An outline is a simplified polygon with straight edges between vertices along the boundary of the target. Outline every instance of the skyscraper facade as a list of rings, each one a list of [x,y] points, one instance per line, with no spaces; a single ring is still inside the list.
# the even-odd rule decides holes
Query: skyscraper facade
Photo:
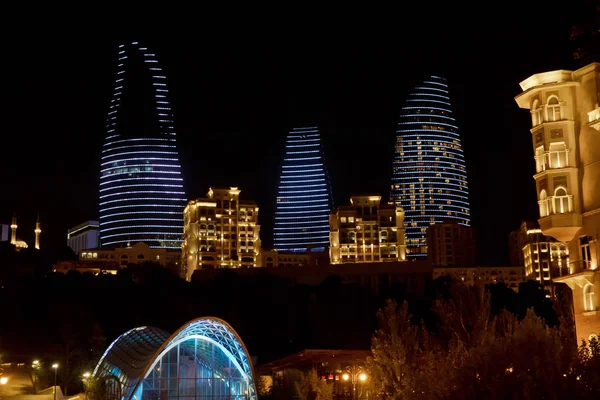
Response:
[[[416,87],[402,108],[397,130],[391,192],[391,201],[404,208],[408,257],[414,259],[423,259],[427,257],[427,228],[432,224],[453,221],[466,226],[470,226],[470,210],[465,162],[458,128],[452,112],[447,81],[442,77],[431,76]]]
[[[282,251],[304,252],[309,248],[327,248],[329,244],[329,215],[333,207],[331,191],[320,135],[318,127],[293,128],[286,137],[285,152],[282,164],[277,192],[277,201],[275,215],[273,239],[275,249]]]
[[[184,191],[171,107],[168,98],[166,78],[154,54],[137,42],[119,45],[116,82],[106,121],[106,135],[102,149],[99,196],[100,228],[100,245],[122,247],[143,241],[151,247],[170,248],[181,248],[183,229],[182,211],[187,201]]]

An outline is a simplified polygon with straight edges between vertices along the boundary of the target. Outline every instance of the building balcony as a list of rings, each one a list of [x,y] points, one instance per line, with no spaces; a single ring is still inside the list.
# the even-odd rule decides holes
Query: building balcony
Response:
[[[562,149],[564,150],[551,151],[547,151],[539,154],[535,156],[536,164],[536,172],[539,173],[551,169],[559,169],[569,167],[569,157],[570,149]]]
[[[592,127],[593,129],[598,130],[600,131],[600,107],[596,103],[596,108],[588,113],[588,126]]]
[[[562,214],[553,214],[539,219],[538,222],[544,235],[550,236],[562,242],[568,242],[572,240],[576,234],[582,227],[582,215],[578,213],[564,213]]]

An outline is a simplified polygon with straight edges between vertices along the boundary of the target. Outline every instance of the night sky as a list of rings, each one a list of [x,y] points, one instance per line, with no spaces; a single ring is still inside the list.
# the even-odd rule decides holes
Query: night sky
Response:
[[[555,69],[574,69],[569,40],[570,26],[584,18],[574,2],[572,10],[553,14],[544,5],[514,7],[507,4],[500,10],[475,10],[467,16],[465,7],[438,9],[431,18],[403,15],[383,21],[369,20],[369,24],[326,24],[321,20],[306,28],[279,19],[277,26],[254,29],[252,22],[208,25],[200,23],[188,32],[167,34],[110,35],[44,31],[33,44],[16,38],[3,49],[7,74],[0,95],[3,137],[0,159],[0,223],[9,224],[13,211],[18,213],[19,237],[32,245],[34,222],[39,211],[42,223],[42,246],[64,246],[67,229],[86,220],[98,218],[97,203],[100,153],[105,119],[115,79],[118,43],[136,39],[154,51],[168,78],[187,196],[191,199],[204,196],[210,186],[239,186],[242,198],[256,200],[260,208],[262,246],[270,246],[277,177],[285,136],[289,128],[303,124],[320,125],[336,205],[348,204],[351,193],[379,193],[388,199],[397,119],[400,110],[413,87],[430,74],[445,76],[450,82],[451,100],[462,138],[466,158],[473,226],[477,232],[480,264],[507,263],[507,236],[524,220],[537,219],[529,112],[519,109],[513,97],[520,93],[519,82],[532,74]],[[544,22],[527,23],[537,12]]]

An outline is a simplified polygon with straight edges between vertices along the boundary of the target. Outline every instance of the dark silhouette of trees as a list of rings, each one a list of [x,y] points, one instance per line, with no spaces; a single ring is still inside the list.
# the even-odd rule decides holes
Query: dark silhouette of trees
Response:
[[[379,326],[372,338],[372,355],[366,362],[377,399],[411,399],[424,398],[447,399],[526,399],[541,398],[554,399],[571,398],[575,392],[580,399],[598,398],[600,388],[599,383],[600,347],[595,339],[589,344],[583,343],[577,352],[577,344],[572,333],[571,321],[560,312],[560,308],[552,308],[552,303],[534,282],[523,285],[516,298],[500,286],[493,286],[488,289],[467,286],[461,282],[452,279],[439,281],[438,298],[434,301],[432,309],[436,322],[428,326],[424,322],[416,323],[406,302],[399,304],[391,300],[378,312]],[[514,307],[516,312],[501,308],[502,301]],[[503,300],[493,299],[499,292]]]

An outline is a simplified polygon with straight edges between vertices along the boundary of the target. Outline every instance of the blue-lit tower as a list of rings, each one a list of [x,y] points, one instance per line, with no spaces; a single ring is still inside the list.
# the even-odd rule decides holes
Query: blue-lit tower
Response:
[[[171,108],[165,75],[154,54],[137,42],[119,45],[116,82],[106,122],[106,136],[102,147],[99,198],[100,226],[100,240],[103,247],[122,247],[143,241],[151,247],[180,248],[183,234],[183,210],[187,201],[184,189]]]
[[[327,249],[329,245],[329,216],[333,206],[331,191],[320,135],[318,127],[295,128],[289,132],[286,139],[284,159],[281,168],[277,196],[273,239],[275,248],[280,251],[305,252],[310,245],[313,250],[322,247]]]
[[[406,240],[409,259],[427,258],[427,227],[432,224],[450,220],[454,220],[463,225],[470,226],[470,212],[465,161],[458,129],[452,112],[447,81],[442,77],[432,76],[416,87],[410,95],[401,111],[397,132],[391,192],[391,199],[394,203],[403,207],[405,214]]]

